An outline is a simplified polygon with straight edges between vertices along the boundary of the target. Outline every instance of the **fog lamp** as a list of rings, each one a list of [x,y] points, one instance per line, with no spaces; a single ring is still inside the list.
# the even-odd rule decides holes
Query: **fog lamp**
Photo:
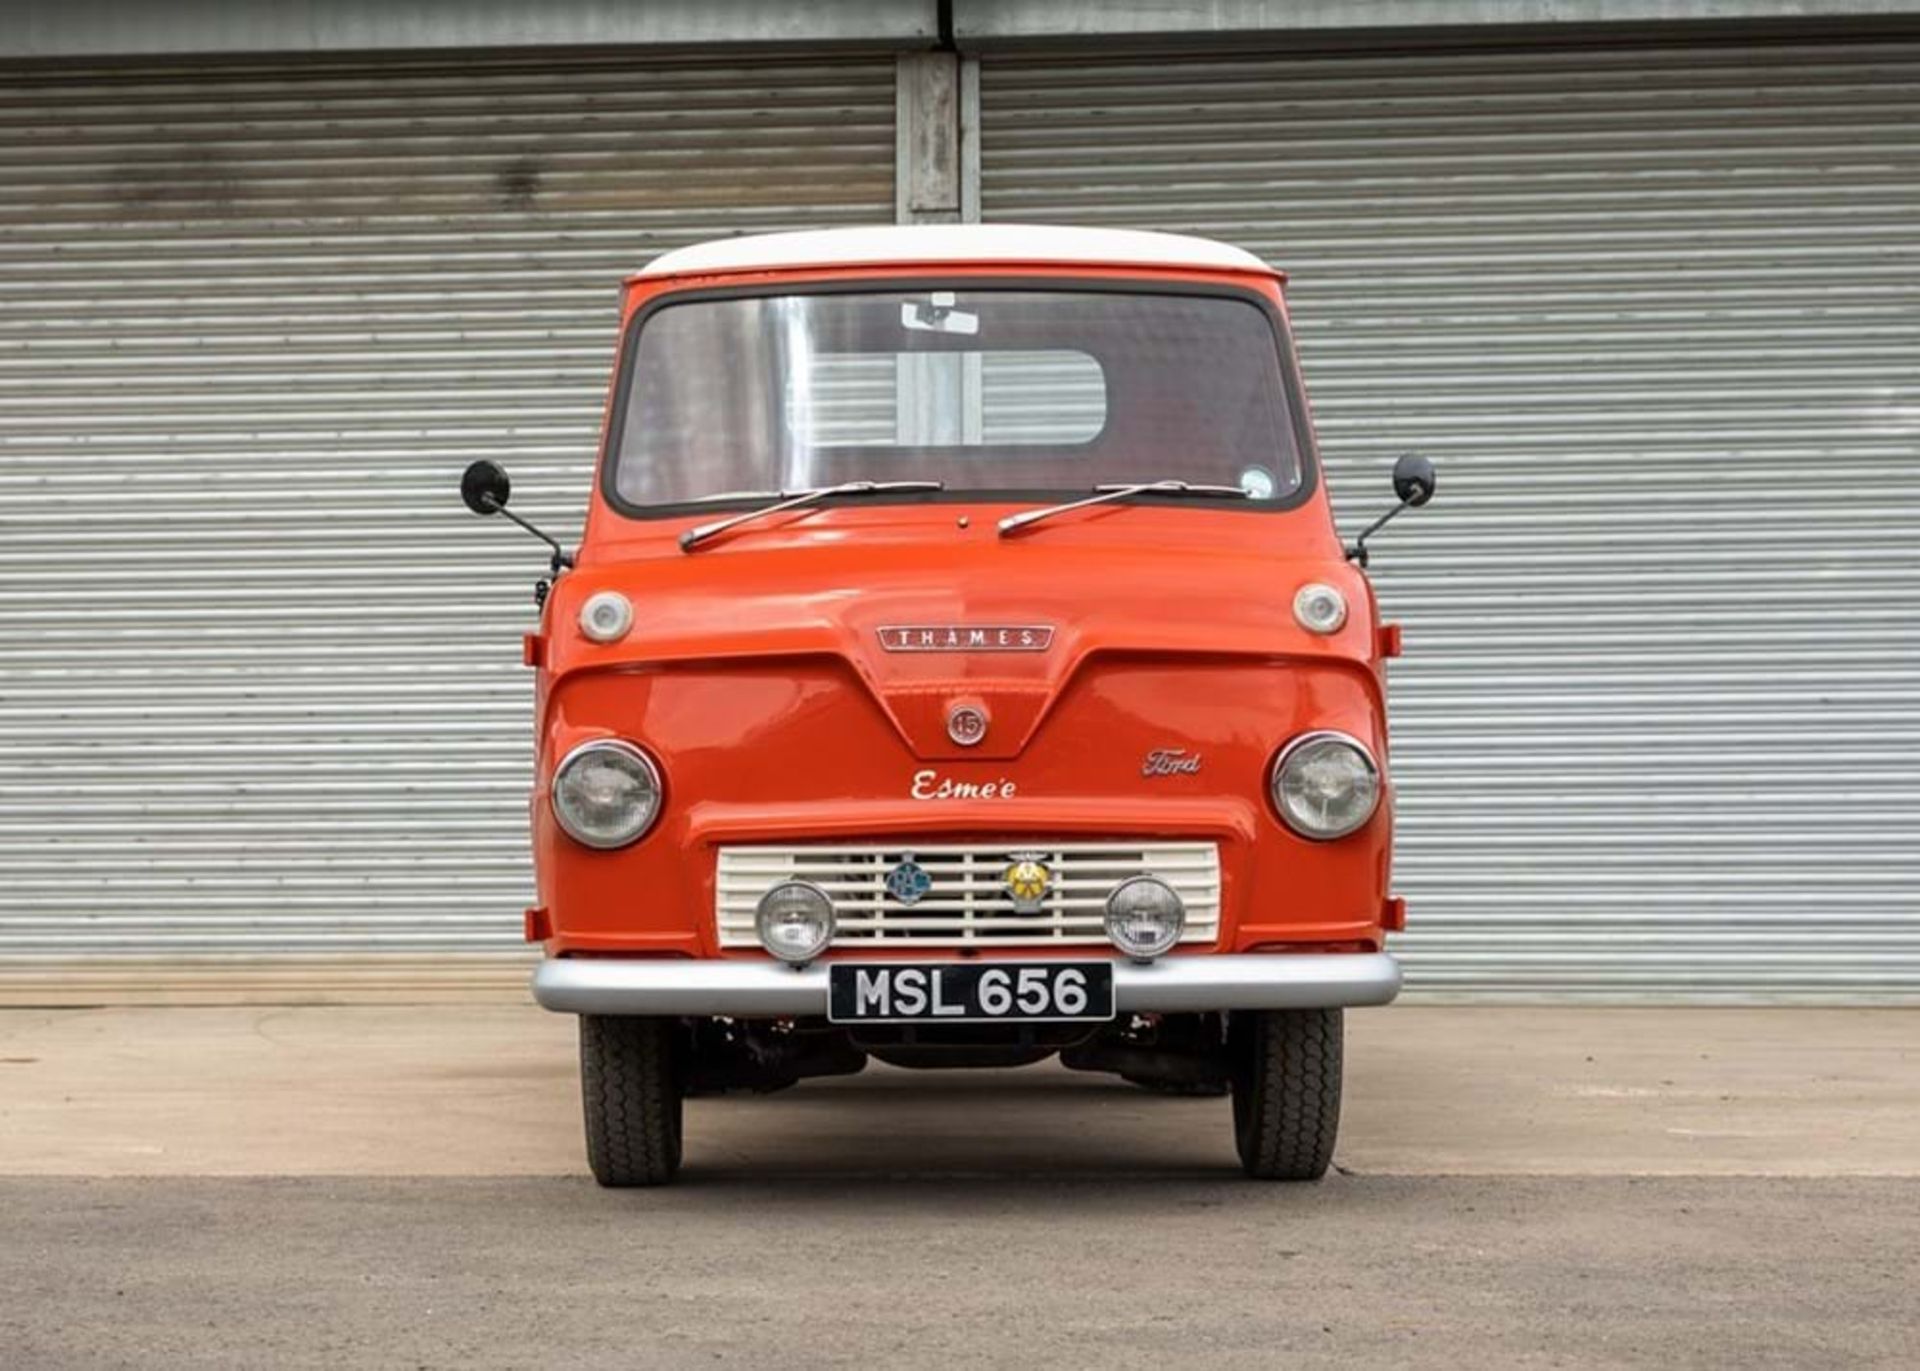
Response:
[[[1121,882],[1111,891],[1106,902],[1105,929],[1110,940],[1119,951],[1136,960],[1152,960],[1169,950],[1178,942],[1184,927],[1184,905],[1177,892],[1165,882],[1152,876],[1135,876]]]
[[[790,963],[805,963],[813,960],[831,944],[835,929],[835,916],[831,899],[818,887],[806,881],[790,880],[775,886],[762,896],[756,908],[756,930],[761,943],[770,954]]]

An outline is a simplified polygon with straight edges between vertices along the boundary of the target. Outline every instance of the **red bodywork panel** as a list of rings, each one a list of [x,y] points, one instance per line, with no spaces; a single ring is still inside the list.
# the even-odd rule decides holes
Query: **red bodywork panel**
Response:
[[[1382,633],[1367,579],[1344,559],[1318,475],[1309,498],[1285,512],[1115,504],[1065,515],[1017,538],[997,537],[998,518],[1043,502],[835,504],[768,518],[687,554],[677,536],[719,514],[633,520],[608,506],[597,481],[577,568],[557,580],[526,656],[538,671],[535,787],[530,807],[540,906],[527,925],[551,954],[761,956],[716,946],[713,849],[724,843],[820,840],[1006,841],[1026,835],[1190,838],[1221,844],[1221,952],[1322,945],[1378,949],[1399,908],[1389,900],[1392,789],[1365,828],[1333,843],[1304,840],[1281,823],[1268,798],[1268,772],[1281,745],[1308,729],[1338,729],[1366,742],[1386,773],[1383,653],[1398,650],[1398,633]],[[660,763],[666,796],[658,825],[633,846],[604,852],[573,843],[554,822],[546,794],[554,766],[571,748],[593,737],[623,737],[645,746]],[[1280,304],[1279,278],[1249,272],[953,265],[634,278],[622,321],[665,291],[855,279],[1070,277],[1240,286]],[[1051,626],[1044,652],[886,652],[883,627],[950,624]],[[1302,630],[1291,613],[1295,590],[1311,580],[1339,587],[1351,608],[1346,626],[1328,637]],[[577,627],[582,601],[602,589],[620,590],[635,606],[632,631],[611,646],[590,642]],[[993,721],[986,743],[963,749],[946,736],[946,710],[962,699],[984,706]],[[1147,776],[1146,755],[1162,748],[1200,754],[1199,771]],[[995,789],[991,798],[915,798],[946,780]]]

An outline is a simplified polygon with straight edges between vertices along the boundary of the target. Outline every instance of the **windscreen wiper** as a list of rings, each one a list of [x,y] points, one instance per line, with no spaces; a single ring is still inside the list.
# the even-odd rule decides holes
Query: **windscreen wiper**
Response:
[[[945,485],[938,481],[852,481],[830,486],[780,492],[777,502],[721,520],[691,528],[682,533],[679,540],[682,550],[689,552],[708,540],[742,524],[784,511],[806,507],[834,497],[921,491],[941,491]]]
[[[1218,498],[1249,498],[1248,492],[1239,486],[1197,484],[1179,480],[1162,480],[1152,482],[1095,486],[1095,494],[1083,499],[1006,516],[997,525],[1000,536],[1009,536],[1040,521],[1074,510],[1121,500],[1131,496],[1144,494]]]

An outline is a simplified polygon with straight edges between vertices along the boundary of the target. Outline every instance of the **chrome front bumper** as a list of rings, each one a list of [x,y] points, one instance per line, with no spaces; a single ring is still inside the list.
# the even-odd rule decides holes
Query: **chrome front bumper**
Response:
[[[823,963],[797,969],[773,961],[664,959],[549,958],[534,973],[534,998],[547,1009],[578,1014],[755,1017],[826,1016],[828,1003],[828,973]],[[1400,966],[1390,953],[1352,954],[1192,955],[1170,957],[1151,964],[1113,961],[1118,1011],[1171,1013],[1380,1005],[1393,1001],[1401,986]]]

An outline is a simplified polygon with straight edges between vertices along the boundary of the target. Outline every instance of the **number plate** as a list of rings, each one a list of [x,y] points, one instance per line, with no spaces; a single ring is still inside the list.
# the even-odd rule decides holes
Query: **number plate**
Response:
[[[918,964],[839,964],[829,967],[829,1020],[839,1023],[963,1023],[1102,1021],[1114,1018],[1113,971],[1110,963],[950,963]]]

